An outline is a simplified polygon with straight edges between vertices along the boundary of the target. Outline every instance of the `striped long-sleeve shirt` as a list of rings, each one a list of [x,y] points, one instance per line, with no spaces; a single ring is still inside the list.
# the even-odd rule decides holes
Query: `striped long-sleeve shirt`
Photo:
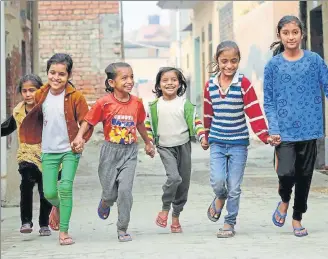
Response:
[[[204,125],[209,143],[237,144],[242,145],[249,145],[249,134],[245,114],[249,117],[249,121],[253,131],[259,138],[262,142],[267,143],[268,133],[267,125],[253,86],[245,76],[237,72],[234,77],[230,86],[227,92],[223,93],[218,83],[217,77],[212,77],[206,84],[204,91]]]

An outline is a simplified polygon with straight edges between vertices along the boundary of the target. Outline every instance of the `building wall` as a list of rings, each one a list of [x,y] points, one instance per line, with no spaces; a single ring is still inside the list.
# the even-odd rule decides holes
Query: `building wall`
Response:
[[[46,62],[54,53],[63,52],[71,55],[74,63],[73,70],[73,82],[77,88],[83,92],[88,101],[92,102],[104,94],[105,69],[109,63],[117,61],[121,59],[121,31],[120,26],[119,1],[43,1],[39,3],[39,12],[40,30],[39,37],[40,59],[40,72],[42,77],[46,79]]]

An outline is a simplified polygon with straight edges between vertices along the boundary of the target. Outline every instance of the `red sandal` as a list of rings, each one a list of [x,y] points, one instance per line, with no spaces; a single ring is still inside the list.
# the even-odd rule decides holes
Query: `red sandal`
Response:
[[[167,224],[168,217],[166,216],[162,216],[161,213],[159,213],[156,219],[156,223],[159,227],[166,228]]]
[[[182,233],[182,228],[180,224],[176,225],[171,225],[171,232],[174,233]]]

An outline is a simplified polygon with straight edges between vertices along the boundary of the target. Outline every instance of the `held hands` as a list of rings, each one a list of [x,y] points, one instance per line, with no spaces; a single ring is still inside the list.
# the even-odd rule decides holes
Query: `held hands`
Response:
[[[71,144],[72,150],[78,153],[82,153],[84,148],[85,141],[82,137],[76,136],[76,137]]]
[[[206,137],[202,138],[201,143],[202,148],[205,150],[207,150],[209,147],[208,141],[204,138]]]
[[[145,145],[145,150],[146,154],[150,156],[152,158],[154,157],[155,153],[155,149],[152,143],[150,141],[149,143]]]
[[[272,146],[276,146],[280,145],[281,141],[281,139],[280,135],[272,135],[270,136],[269,136],[267,140],[268,144],[270,144]]]

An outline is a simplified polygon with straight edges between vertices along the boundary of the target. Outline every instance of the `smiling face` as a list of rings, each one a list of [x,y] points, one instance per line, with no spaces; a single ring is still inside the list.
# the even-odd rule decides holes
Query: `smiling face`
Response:
[[[164,72],[161,77],[160,83],[160,87],[162,91],[164,99],[174,99],[177,95],[177,94],[179,87],[180,84],[179,83],[178,77],[175,71],[167,71],[169,72]]]
[[[129,94],[132,90],[134,86],[134,78],[133,71],[131,67],[120,67],[116,69],[116,75],[115,79],[109,79],[108,82],[110,85],[110,86],[114,88],[114,92],[116,91],[122,94]]]
[[[240,55],[239,57],[238,51],[233,48],[226,48],[228,49],[222,51],[219,55],[217,59],[217,64],[218,62],[219,69],[225,76],[229,77],[233,77],[237,70],[239,65],[240,59]]]
[[[52,64],[49,69],[48,74],[48,82],[50,86],[52,91],[58,93],[56,92],[60,93],[64,90],[67,84],[70,75],[67,71],[67,66],[64,64],[59,64],[61,63],[57,64]]]
[[[283,44],[285,49],[288,50],[292,50],[299,49],[303,35],[302,36],[302,32],[299,26],[294,22],[290,22],[290,23],[285,24],[281,29],[278,35],[278,36]]]
[[[31,81],[26,81],[28,82],[24,82],[21,89],[21,93],[24,101],[27,105],[32,106],[33,106],[35,102],[34,100],[34,96],[37,90],[38,90],[37,87],[35,87]]]

